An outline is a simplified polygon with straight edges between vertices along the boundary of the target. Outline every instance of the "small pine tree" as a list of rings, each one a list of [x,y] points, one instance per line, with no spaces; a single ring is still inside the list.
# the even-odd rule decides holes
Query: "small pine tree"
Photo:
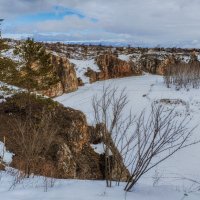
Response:
[[[18,86],[19,74],[19,73],[16,68],[17,68],[17,64],[10,59],[8,58],[4,58],[0,57],[0,81],[10,84]]]
[[[2,51],[8,49],[8,45],[6,43],[4,39],[0,38],[0,54],[1,52]]]
[[[23,62],[23,64],[20,70],[22,74],[21,83],[22,86],[28,89],[28,91],[44,89],[58,81],[58,78],[56,74],[53,69],[53,67],[51,63],[51,59],[50,54],[46,52],[46,50],[42,44],[38,43],[37,43],[32,39],[28,38],[28,39],[15,49],[15,54],[17,54],[22,58]]]

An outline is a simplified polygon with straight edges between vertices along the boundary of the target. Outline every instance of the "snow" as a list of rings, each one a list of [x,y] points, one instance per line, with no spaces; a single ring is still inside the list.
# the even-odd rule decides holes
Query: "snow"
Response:
[[[45,185],[43,176],[24,180],[13,190],[8,191],[13,181],[14,177],[7,172],[1,172],[0,189],[1,200],[10,200],[14,199],[19,200],[62,200],[66,199],[71,200],[92,200],[96,199],[103,200],[121,200],[123,199],[130,200],[134,199],[139,200],[188,200],[200,200],[200,192],[192,191],[197,187],[189,181],[184,178],[189,178],[200,181],[200,161],[199,157],[200,147],[200,143],[182,150],[142,177],[132,192],[127,193],[123,192],[124,182],[119,187],[114,184],[112,188],[105,188],[105,181],[77,180],[56,180],[54,188],[49,188],[48,192],[44,192]],[[188,91],[184,89],[178,91],[173,88],[168,88],[164,85],[162,76],[145,74],[144,76],[139,76],[102,81],[80,87],[76,92],[65,94],[54,99],[67,107],[71,107],[82,111],[86,114],[89,124],[93,124],[93,115],[91,103],[92,99],[95,94],[100,95],[104,86],[112,85],[112,87],[116,86],[121,90],[125,89],[127,93],[129,101],[127,112],[131,110],[134,115],[138,115],[143,110],[148,109],[153,102],[161,102],[164,106],[169,107],[176,106],[178,113],[183,116],[188,115],[192,118],[190,127],[193,127],[199,123],[200,115],[200,93],[198,89],[191,89]],[[98,154],[103,152],[103,144],[91,145]],[[74,61],[81,69],[85,68],[87,61]],[[194,138],[199,137],[200,127],[196,127]],[[153,187],[156,174],[159,174],[159,182]],[[170,103],[167,102],[170,98]]]
[[[7,172],[1,172],[0,191],[1,199],[4,200],[62,200],[124,200],[122,199],[131,200],[135,199],[138,200],[180,200],[185,198],[183,197],[188,197],[185,199],[195,200],[199,200],[200,194],[196,193],[185,193],[188,191],[180,191],[176,188],[168,185],[162,186],[151,187],[145,184],[136,186],[133,192],[125,193],[123,189],[124,185],[123,182],[120,186],[116,186],[114,182],[112,188],[105,188],[105,181],[78,180],[55,180],[47,179],[47,180],[42,177],[36,177],[22,180],[15,188],[11,187],[14,181],[14,178],[9,171]],[[54,186],[47,188],[47,192],[45,192],[45,185],[51,183],[49,182],[54,181]]]
[[[188,63],[189,63],[190,59],[191,59],[190,55],[181,55],[180,58],[183,62]]]
[[[13,94],[24,91],[24,89],[19,88],[15,86],[10,85],[3,82],[0,82],[0,93],[1,99],[0,97],[0,102],[4,101],[5,98],[9,97]]]
[[[200,60],[200,55],[198,53],[197,58],[199,62]]]
[[[94,124],[93,118],[92,99],[94,95],[101,95],[103,87],[110,85],[113,87],[117,87],[121,90],[126,89],[129,101],[126,114],[132,109],[133,114],[137,116],[145,109],[148,110],[153,102],[160,101],[165,107],[172,107],[176,106],[176,110],[180,116],[184,116],[188,115],[191,118],[190,129],[199,124],[200,112],[200,93],[198,89],[192,89],[188,91],[184,89],[178,91],[173,88],[167,88],[164,84],[162,76],[145,74],[147,75],[142,76],[123,78],[103,81],[81,87],[76,92],[63,95],[54,99],[67,107],[71,107],[82,111],[86,114],[89,124]],[[173,185],[178,188],[189,187],[190,182],[183,182],[181,177],[185,177],[200,180],[200,161],[199,156],[200,148],[200,144],[189,147],[180,151],[157,167],[157,170],[162,174],[161,185]],[[152,178],[154,174],[154,170],[151,170],[142,178],[140,183],[152,185]],[[199,138],[200,127],[196,127],[195,131],[194,139]],[[165,99],[172,99],[171,104],[165,103]]]
[[[121,55],[118,55],[118,58],[124,61],[128,61],[126,62],[130,61],[130,57],[132,54],[127,55],[123,54],[119,54]]]
[[[12,158],[14,154],[9,152],[10,151],[7,151],[5,146],[3,142],[0,141],[0,157],[3,161],[4,162],[9,165],[12,161]]]
[[[14,53],[14,49],[10,49],[2,52],[1,53],[2,56],[10,59],[17,62],[21,62],[22,60],[20,56],[19,55],[15,55]]]
[[[152,54],[163,55],[170,54],[165,51],[156,51],[153,49],[149,49],[147,53],[148,54]]]
[[[103,154],[105,152],[104,148],[103,143],[99,143],[101,144],[91,144],[91,145],[95,152],[99,154]]]
[[[91,102],[93,97],[95,94],[100,95],[102,92],[104,85],[105,87],[109,85],[113,87],[118,87],[120,91],[121,90],[125,88],[128,93],[128,97],[131,102],[129,105],[131,109],[132,105],[134,108],[134,112],[137,113],[139,112],[149,105],[150,101],[147,97],[145,99],[143,96],[144,94],[149,95],[149,93],[155,82],[161,81],[162,78],[158,76],[144,75],[146,76],[137,76],[125,78],[107,80],[98,82],[81,87],[76,91],[72,93],[62,95],[62,96],[55,98],[55,100],[61,103],[65,106],[67,107],[67,106],[83,111],[86,115],[89,123],[93,123],[92,119],[93,119]],[[133,106],[136,105],[138,106]]]
[[[118,55],[118,58],[124,61],[129,62],[129,61],[138,62],[138,61],[140,58],[142,54],[140,53],[132,53],[134,54],[129,54],[125,55],[127,54],[122,54]]]
[[[92,69],[94,71],[98,72],[100,71],[98,65],[96,64],[94,59],[85,60],[69,59],[70,62],[74,64],[75,64],[75,69],[77,76],[77,77],[81,78],[81,79],[85,85],[86,84],[89,83],[89,77],[85,76],[85,72],[86,73],[88,68]]]
[[[60,57],[59,56],[61,55],[57,53],[58,52],[53,51],[49,51],[52,55]]]

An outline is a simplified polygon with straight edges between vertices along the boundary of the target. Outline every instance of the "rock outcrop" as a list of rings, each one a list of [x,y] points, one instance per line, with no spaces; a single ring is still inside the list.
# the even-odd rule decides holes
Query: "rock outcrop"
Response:
[[[43,116],[41,111],[48,109],[49,112],[54,113],[53,122],[57,130],[55,138],[51,143],[47,152],[48,153],[43,154],[43,149],[34,160],[30,159],[29,167],[30,172],[36,174],[61,178],[97,179],[104,179],[104,163],[105,161],[104,156],[95,152],[91,145],[94,141],[94,138],[98,138],[100,135],[99,131],[92,127],[88,126],[85,115],[81,112],[70,108],[66,108],[48,98],[43,98],[38,96],[23,94],[24,93],[15,95],[11,98],[7,99],[6,102],[1,103],[0,110],[1,121],[0,128],[0,140],[4,135],[6,138],[6,145],[7,149],[15,154],[13,158],[12,166],[21,170],[25,170],[27,163],[21,147],[21,141],[16,141],[17,138],[12,134],[17,134],[16,129],[13,130],[10,122],[15,121],[15,123],[22,118],[22,122],[25,121],[27,114],[29,117],[31,112],[31,120],[35,120],[35,122],[42,120]],[[123,163],[120,164],[124,172],[124,180],[129,176],[129,172],[124,167]],[[113,170],[117,168],[114,165]],[[93,132],[91,136],[91,128]],[[116,176],[112,175],[114,179]],[[32,136],[28,137],[29,140]]]
[[[117,78],[130,76],[135,75],[141,75],[142,73],[142,71],[138,68],[131,62],[124,61],[119,59],[118,57],[113,54],[109,53],[101,55],[100,55],[96,58],[96,62],[99,67],[100,71],[101,72],[96,72],[89,68],[88,67],[88,71],[86,73],[86,77],[87,75],[90,79],[90,82],[94,82],[100,80],[104,80],[113,78]]]
[[[98,143],[105,144],[106,142],[106,145],[108,141],[109,145],[109,149],[111,153],[111,154],[109,157],[109,158],[111,165],[111,177],[115,180],[120,180],[125,181],[127,180],[129,176],[129,172],[125,166],[124,163],[123,159],[117,148],[114,143],[110,134],[107,130],[105,134],[106,126],[102,123],[99,124],[95,124],[97,125],[94,127],[90,127],[90,139],[91,143],[96,144],[100,144]],[[101,154],[101,169],[105,169],[104,163],[106,154]],[[103,131],[105,135],[106,133],[105,139],[106,137],[107,142],[103,140]]]
[[[45,44],[47,52],[51,53],[51,56],[38,58],[32,65],[39,73],[30,73],[31,79],[33,79],[34,84],[23,76],[27,71],[23,71],[23,64],[22,59],[17,60],[13,59],[13,56],[8,56],[9,54],[4,52],[3,57],[1,55],[0,66],[2,73],[0,77],[0,81],[36,92],[49,97],[56,97],[61,95],[64,93],[68,93],[77,90],[78,86],[83,86],[86,81],[81,79],[84,75],[89,77],[90,83],[96,82],[97,81],[130,76],[140,75],[144,72],[155,74],[163,75],[166,68],[172,64],[180,63],[199,62],[200,60],[200,49],[162,48],[143,48],[121,47],[110,47],[98,45],[96,46],[88,45],[74,45],[57,43],[55,44]],[[43,63],[51,63],[45,67],[48,70],[41,74],[42,70],[43,72],[41,65],[46,57],[47,61]],[[81,64],[75,68],[74,64],[70,63],[69,59],[76,60]],[[14,46],[18,46],[13,40]],[[84,63],[80,60],[89,61]],[[37,69],[41,67],[41,71]],[[94,59],[95,61],[95,67],[94,64]]]
[[[58,81],[56,84],[52,85],[46,90],[39,91],[39,93],[45,95],[49,97],[54,97],[62,95],[64,93],[68,93],[77,90],[79,84],[74,67],[74,65],[70,63],[68,59],[64,57],[60,57],[58,56],[52,55],[51,60],[53,67],[53,69],[58,77]]]
[[[165,70],[170,64],[174,64],[176,61],[175,57],[174,57],[170,55],[166,55],[150,54],[147,53],[147,54],[142,55],[138,61],[137,61],[136,65],[142,70],[146,72],[154,74],[163,75]]]

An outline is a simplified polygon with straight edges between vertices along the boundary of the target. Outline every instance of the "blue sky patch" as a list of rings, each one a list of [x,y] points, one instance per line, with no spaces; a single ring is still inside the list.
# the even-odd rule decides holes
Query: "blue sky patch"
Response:
[[[80,18],[85,18],[85,15],[80,12],[76,10],[59,6],[54,6],[56,7],[53,7],[52,11],[48,12],[44,12],[33,14],[27,15],[23,15],[18,17],[14,20],[12,20],[11,24],[25,24],[38,22],[50,20],[61,20],[65,17],[74,15],[79,17]],[[91,19],[92,21],[94,20],[95,22],[95,19]]]

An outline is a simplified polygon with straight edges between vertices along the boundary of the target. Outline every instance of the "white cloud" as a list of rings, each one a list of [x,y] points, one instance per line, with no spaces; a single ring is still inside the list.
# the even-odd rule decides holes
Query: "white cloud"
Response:
[[[79,31],[89,29],[98,29],[98,24],[91,21],[90,19],[86,18],[79,18],[78,16],[74,15],[70,16],[66,16],[63,20],[49,20],[44,22],[40,22],[36,24],[37,31],[38,30],[44,32],[53,32],[51,31],[62,32],[77,31]]]
[[[17,27],[16,29],[18,32],[27,30],[27,32],[35,31],[36,32],[57,32],[68,33],[68,38],[85,39],[102,37],[106,40],[111,37],[115,37],[111,39],[121,40],[125,40],[128,42],[141,42],[153,45],[159,44],[164,45],[173,45],[187,42],[195,45],[197,44],[191,41],[200,41],[200,11],[200,5],[199,0],[125,0],[67,0],[28,0],[15,0],[16,4],[12,8],[8,4],[9,0],[0,0],[3,3],[0,9],[0,11],[8,16],[19,15],[23,12],[25,13],[41,11],[45,11],[51,9],[53,5],[58,5],[73,9],[84,14],[86,17],[82,19],[76,16],[67,16],[61,20],[51,20],[24,27]],[[96,23],[92,22],[91,18],[97,19]]]

